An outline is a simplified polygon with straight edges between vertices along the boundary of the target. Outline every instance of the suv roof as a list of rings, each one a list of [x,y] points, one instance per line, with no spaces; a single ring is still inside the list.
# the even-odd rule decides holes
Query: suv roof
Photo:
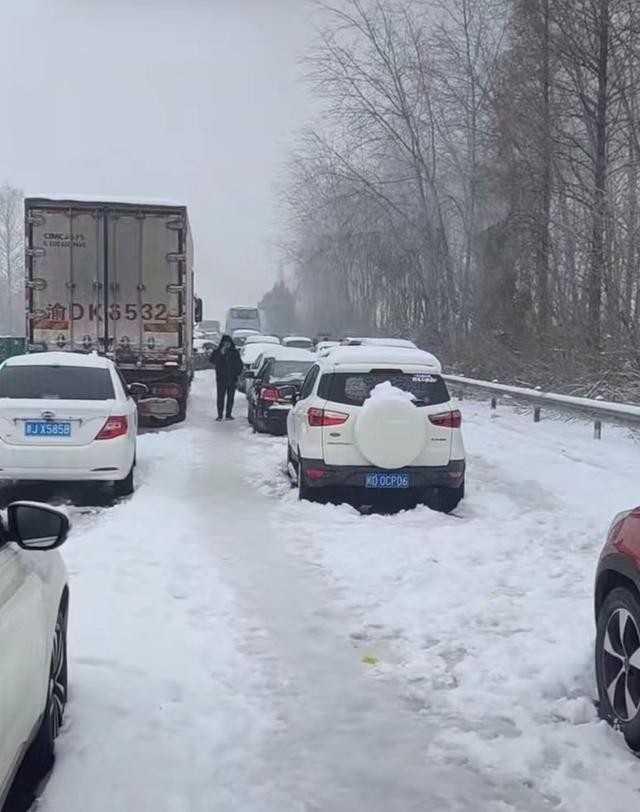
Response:
[[[372,367],[407,368],[423,367],[435,373],[441,373],[442,369],[439,360],[430,353],[417,349],[368,345],[359,346],[343,346],[335,348],[330,354],[320,359],[320,365],[337,370],[348,371],[347,367],[359,370]]]

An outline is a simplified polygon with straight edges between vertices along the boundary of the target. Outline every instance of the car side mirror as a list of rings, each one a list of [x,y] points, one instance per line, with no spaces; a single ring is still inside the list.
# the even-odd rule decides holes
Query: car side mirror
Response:
[[[47,505],[29,502],[14,502],[7,507],[9,539],[16,542],[23,549],[33,551],[45,551],[52,550],[63,544],[67,537],[70,526],[69,520],[63,512]]]
[[[149,389],[147,385],[143,383],[139,382],[135,382],[127,385],[127,390],[128,394],[135,398],[138,397],[144,397],[149,393]]]

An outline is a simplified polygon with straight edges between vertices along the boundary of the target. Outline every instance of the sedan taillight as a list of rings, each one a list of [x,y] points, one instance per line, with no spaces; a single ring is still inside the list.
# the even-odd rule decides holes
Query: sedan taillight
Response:
[[[261,401],[274,403],[280,401],[280,394],[278,388],[269,387],[265,387],[260,390],[259,397]]]
[[[432,424],[439,427],[448,428],[452,429],[461,427],[462,417],[460,410],[452,410],[452,411],[433,415],[429,415],[429,419]]]
[[[116,438],[127,434],[128,428],[128,421],[126,416],[112,416],[107,419],[103,427],[96,437],[95,440],[107,440]]]
[[[348,420],[349,415],[344,413],[312,407],[308,411],[307,415],[308,419],[308,423],[310,427],[326,427],[342,425]]]

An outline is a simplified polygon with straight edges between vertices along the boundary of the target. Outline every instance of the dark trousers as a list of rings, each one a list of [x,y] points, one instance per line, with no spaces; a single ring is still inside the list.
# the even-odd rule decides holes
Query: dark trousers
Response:
[[[226,416],[231,417],[234,402],[236,387],[236,382],[234,381],[230,382],[223,379],[217,378],[217,403],[218,417],[222,418],[225,411],[225,398],[226,400]]]

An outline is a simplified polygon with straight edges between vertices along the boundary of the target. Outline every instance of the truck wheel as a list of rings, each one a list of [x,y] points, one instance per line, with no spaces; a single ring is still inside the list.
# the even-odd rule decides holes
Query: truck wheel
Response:
[[[187,398],[178,401],[179,409],[178,415],[176,416],[175,421],[177,423],[183,422],[186,418],[187,410]]]

